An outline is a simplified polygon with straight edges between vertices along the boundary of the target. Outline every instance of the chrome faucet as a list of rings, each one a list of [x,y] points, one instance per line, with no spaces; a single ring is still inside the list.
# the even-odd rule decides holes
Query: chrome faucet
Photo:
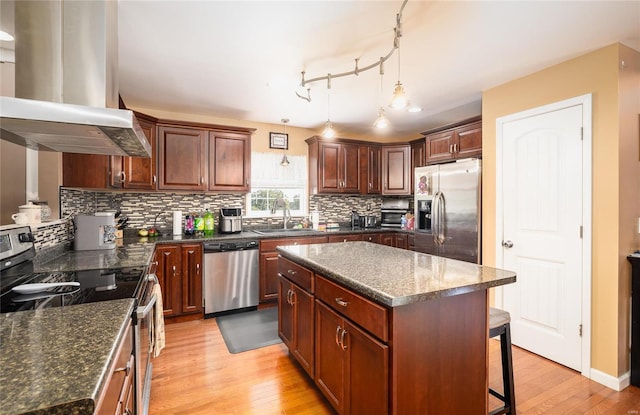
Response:
[[[283,219],[284,225],[283,229],[287,230],[287,225],[289,220],[291,219],[291,215],[289,207],[289,201],[285,198],[277,198],[274,202],[271,209],[271,214],[275,214],[278,208],[282,208],[283,212]]]

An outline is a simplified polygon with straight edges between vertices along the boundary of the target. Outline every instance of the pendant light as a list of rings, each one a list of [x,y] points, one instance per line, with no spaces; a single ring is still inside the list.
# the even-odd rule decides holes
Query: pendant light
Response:
[[[399,38],[401,35],[401,30],[399,20],[398,25],[395,30],[396,32],[395,40],[397,48],[398,56],[398,80],[395,87],[390,107],[396,109],[403,109],[409,106],[409,101],[405,93],[404,88],[400,80],[400,70],[401,66],[400,55],[400,47]]]
[[[387,128],[390,124],[389,119],[385,116],[382,104],[379,108],[377,117],[373,124],[375,128],[379,129],[383,129]],[[383,65],[384,61],[383,58],[380,58],[380,99],[382,99],[383,93],[383,81],[384,69]]]
[[[331,74],[328,74],[327,83],[327,119],[324,130],[322,133],[323,138],[331,139],[335,137],[336,133],[334,129],[330,120],[330,100],[331,78]]]
[[[284,149],[283,152],[283,157],[280,163],[280,166],[286,167],[289,166],[290,163],[287,157],[286,153],[286,149]],[[284,125],[284,134],[286,137],[286,125],[289,121],[289,119],[287,118],[280,119]],[[288,143],[288,139],[287,137],[287,141]]]

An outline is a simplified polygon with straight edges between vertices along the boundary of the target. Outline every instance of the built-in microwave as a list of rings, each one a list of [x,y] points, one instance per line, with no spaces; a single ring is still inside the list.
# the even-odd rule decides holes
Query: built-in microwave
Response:
[[[381,227],[386,228],[401,228],[401,220],[402,216],[407,214],[409,207],[409,200],[405,199],[383,199],[381,207]]]

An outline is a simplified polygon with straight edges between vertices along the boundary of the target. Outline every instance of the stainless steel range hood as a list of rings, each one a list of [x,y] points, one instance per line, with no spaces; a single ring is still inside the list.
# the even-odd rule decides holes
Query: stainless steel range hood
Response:
[[[63,0],[44,0],[40,1],[15,1],[16,53],[16,98],[0,96],[0,138],[34,149],[61,152],[149,157],[152,150],[132,111],[118,109],[117,54],[117,1],[105,0],[85,1]]]

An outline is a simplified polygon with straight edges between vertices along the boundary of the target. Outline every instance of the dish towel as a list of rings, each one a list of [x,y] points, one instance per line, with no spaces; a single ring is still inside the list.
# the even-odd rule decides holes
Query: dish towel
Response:
[[[155,284],[154,293],[156,300],[153,315],[152,331],[153,347],[153,358],[158,357],[165,346],[165,334],[164,321],[162,297],[162,293],[160,284]]]

